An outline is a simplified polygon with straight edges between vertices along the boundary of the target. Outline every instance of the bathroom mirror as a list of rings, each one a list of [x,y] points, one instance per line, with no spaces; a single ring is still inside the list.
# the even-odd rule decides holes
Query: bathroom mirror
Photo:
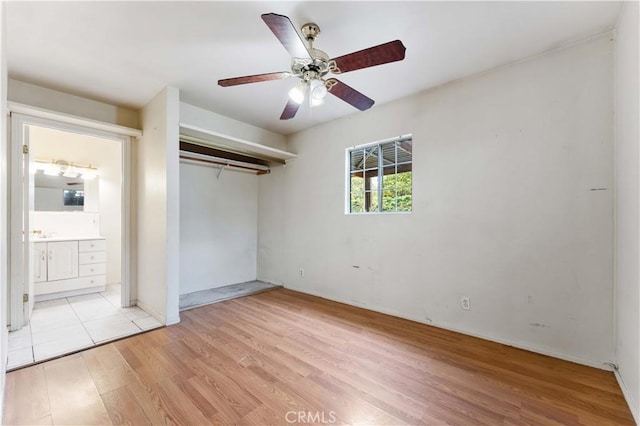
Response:
[[[98,190],[97,177],[91,180],[84,180],[81,178],[74,178],[62,176],[53,176],[44,174],[41,170],[34,175],[34,209],[37,211],[73,211],[98,212]]]

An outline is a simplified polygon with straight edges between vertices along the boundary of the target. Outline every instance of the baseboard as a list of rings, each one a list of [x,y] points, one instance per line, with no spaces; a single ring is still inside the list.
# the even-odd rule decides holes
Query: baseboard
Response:
[[[40,302],[81,295],[104,292],[107,286],[103,285],[104,286],[99,286],[80,289],[70,290],[59,292],[46,294],[36,295],[34,297],[34,302]]]
[[[329,297],[323,294],[294,286],[284,285],[285,288],[329,300],[385,314],[431,326],[498,343],[563,360],[607,371],[613,371],[612,362],[608,361],[595,361],[574,356],[562,353],[549,348],[540,347],[533,345],[529,345],[524,342],[514,341],[496,336],[477,333],[457,328],[444,323],[428,322],[421,318],[411,317],[395,311],[385,308],[334,297]]]
[[[614,370],[614,374],[619,385],[622,391],[624,397],[630,409],[635,421],[637,425],[640,424],[640,407],[637,406],[630,393],[630,392],[618,370]]]

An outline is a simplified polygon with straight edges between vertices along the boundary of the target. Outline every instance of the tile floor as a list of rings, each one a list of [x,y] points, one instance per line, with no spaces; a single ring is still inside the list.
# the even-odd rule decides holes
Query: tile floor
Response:
[[[20,330],[9,333],[7,369],[11,369],[58,356],[108,341],[162,326],[160,322],[138,307],[120,308],[120,285],[109,285],[104,292],[71,297],[35,303],[30,323]]]

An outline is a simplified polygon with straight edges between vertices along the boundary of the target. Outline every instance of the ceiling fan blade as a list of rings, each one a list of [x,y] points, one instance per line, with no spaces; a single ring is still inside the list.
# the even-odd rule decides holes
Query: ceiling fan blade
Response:
[[[292,57],[310,59],[311,57],[302,39],[287,16],[271,13],[261,15],[263,20],[286,49]]]
[[[218,85],[223,87],[227,87],[237,85],[260,82],[283,79],[287,78],[293,75],[289,72],[277,72],[273,73],[269,73],[247,76],[225,79],[218,80]]]
[[[280,120],[288,120],[294,117],[301,105],[289,99],[280,117]]]
[[[396,40],[356,52],[355,52],[332,59],[331,64],[335,63],[335,69],[331,68],[331,71],[335,73],[343,73],[356,70],[402,60],[405,58],[405,53],[406,49],[400,40]]]
[[[350,104],[361,111],[369,109],[376,102],[363,94],[338,80],[334,78],[331,79],[327,80],[326,85],[329,92],[330,93],[335,96]]]

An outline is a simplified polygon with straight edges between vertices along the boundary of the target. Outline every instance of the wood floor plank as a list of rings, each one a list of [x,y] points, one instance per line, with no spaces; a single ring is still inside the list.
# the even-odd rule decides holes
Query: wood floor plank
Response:
[[[144,413],[143,409],[124,386],[102,394],[101,397],[112,422],[115,425],[127,425],[138,426],[151,425],[152,423]]]
[[[129,393],[135,400],[141,408],[143,412],[153,425],[176,424],[180,424],[180,420],[172,417],[165,407],[160,397],[154,387],[145,386],[141,381],[137,380],[127,384],[126,388]]]
[[[124,386],[128,383],[135,379],[135,372],[122,355],[112,343],[107,345],[96,347],[91,350],[82,352],[84,358],[88,369],[100,394],[104,394]]]
[[[112,423],[102,400],[101,399],[94,402],[86,404],[81,407],[65,408],[56,409],[52,414],[52,420],[54,425],[75,425],[92,426],[90,425],[101,426],[112,425]]]
[[[84,358],[77,353],[76,355],[62,358],[43,364],[53,421],[56,424],[111,424],[110,419],[98,391],[95,383],[88,369]]]
[[[178,419],[179,424],[194,425],[207,425],[211,421],[203,414],[189,397],[181,391],[180,387],[176,384],[173,378],[167,378],[158,382],[159,388],[159,395],[164,405],[173,418]]]
[[[7,374],[4,420],[6,424],[112,423],[117,424],[233,424],[252,425],[285,424],[298,415],[314,424],[333,419],[335,424],[518,425],[633,425],[633,419],[612,373],[519,349],[283,289],[263,293],[181,312],[181,324],[144,333],[68,357]],[[21,408],[24,404],[33,408],[29,414]]]
[[[50,416],[51,411],[43,365],[41,364],[14,371],[7,375],[5,386],[5,398],[4,405],[3,424],[11,425],[26,424],[41,424],[46,423],[46,418]]]

